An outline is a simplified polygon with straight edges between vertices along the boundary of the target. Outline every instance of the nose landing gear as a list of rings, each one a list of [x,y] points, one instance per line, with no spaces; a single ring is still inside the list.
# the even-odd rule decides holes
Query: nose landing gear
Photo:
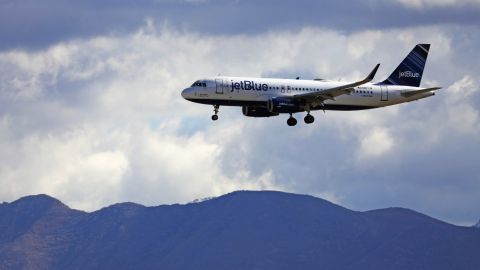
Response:
[[[217,115],[219,111],[219,105],[214,105],[214,115],[211,116],[211,119],[214,121],[218,120],[218,115]]]

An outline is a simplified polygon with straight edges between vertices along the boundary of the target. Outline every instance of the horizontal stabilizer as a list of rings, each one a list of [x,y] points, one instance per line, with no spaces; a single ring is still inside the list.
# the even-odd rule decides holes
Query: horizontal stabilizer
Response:
[[[408,97],[407,98],[412,96],[428,92],[433,91],[435,91],[441,89],[441,87],[431,87],[433,88],[428,88],[419,90],[409,91],[400,94],[404,97]]]

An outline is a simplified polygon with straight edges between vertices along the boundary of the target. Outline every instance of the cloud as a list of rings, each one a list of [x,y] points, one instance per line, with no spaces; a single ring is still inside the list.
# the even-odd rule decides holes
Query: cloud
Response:
[[[421,9],[422,8],[441,7],[454,6],[475,5],[480,5],[480,1],[478,0],[396,0],[400,3],[404,5],[409,8]]]
[[[461,79],[457,81],[448,88],[448,91],[452,93],[452,97],[451,101],[456,102],[454,101],[465,100],[471,97],[477,91],[476,84],[473,78],[467,75]]]
[[[453,96],[447,101],[448,111],[448,117],[446,118],[455,128],[455,132],[474,135],[480,133],[480,126],[478,105],[476,106],[470,102],[473,96],[479,92],[478,82],[475,82],[471,77],[467,75],[453,84],[447,89]]]
[[[478,0],[445,0],[441,1],[415,0],[384,1],[380,0],[356,1],[344,1],[340,4],[333,0],[322,1],[306,0],[292,2],[267,0],[259,1],[242,1],[222,0],[210,1],[188,0],[144,0],[133,4],[129,0],[101,1],[88,0],[72,2],[54,0],[45,0],[41,2],[18,0],[18,1],[0,1],[0,51],[22,48],[30,50],[45,49],[55,44],[69,40],[92,38],[97,36],[126,35],[142,26],[146,18],[153,18],[159,26],[166,24],[173,28],[210,35],[242,35],[262,34],[272,31],[299,31],[305,27],[319,27],[348,32],[354,32],[366,30],[381,30],[434,25],[452,25],[474,26],[480,24]]]
[[[307,26],[298,31],[279,31],[250,35],[207,35],[199,32],[179,31],[167,26],[158,28],[153,20],[130,34],[109,35],[61,42],[37,51],[11,50],[0,53],[0,185],[0,199],[13,200],[23,195],[45,192],[58,197],[73,207],[91,210],[116,202],[129,200],[150,205],[190,201],[197,198],[219,195],[237,189],[275,189],[293,192],[324,195],[354,209],[368,209],[396,205],[422,210],[437,217],[460,223],[478,219],[479,175],[474,161],[478,159],[478,81],[478,61],[463,54],[475,52],[479,41],[471,35],[458,44],[456,35],[477,32],[479,28],[427,27],[349,33]],[[287,127],[284,116],[266,119],[244,118],[239,108],[221,107],[219,121],[212,123],[209,118],[213,108],[187,102],[180,97],[180,91],[197,79],[217,74],[246,76],[319,77],[347,80],[362,78],[378,61],[383,62],[376,78],[380,81],[389,74],[417,42],[433,43],[423,84],[445,86],[435,97],[409,104],[368,111],[315,113],[316,124]],[[455,161],[459,154],[465,162]]]
[[[360,159],[368,159],[378,157],[380,157],[392,149],[394,139],[387,129],[379,128],[375,128],[367,133],[366,136],[361,139],[360,146],[358,154]]]

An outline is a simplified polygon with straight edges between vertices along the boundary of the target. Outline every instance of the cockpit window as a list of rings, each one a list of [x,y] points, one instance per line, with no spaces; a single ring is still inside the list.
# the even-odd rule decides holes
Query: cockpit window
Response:
[[[206,83],[205,82],[198,81],[194,82],[191,86],[192,87],[206,87]]]

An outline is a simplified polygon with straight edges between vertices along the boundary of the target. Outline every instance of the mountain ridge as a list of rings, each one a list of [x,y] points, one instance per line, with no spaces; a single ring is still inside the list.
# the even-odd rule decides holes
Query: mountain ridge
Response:
[[[156,268],[179,269],[216,268],[241,269],[249,268],[268,269],[289,269],[293,267],[308,269],[328,268],[333,269],[368,269],[377,268],[400,269],[410,268],[471,269],[480,266],[480,260],[476,254],[480,248],[480,229],[452,225],[406,208],[387,208],[362,212],[354,211],[313,196],[273,191],[238,191],[199,202],[153,206],[148,207],[131,202],[114,204],[89,213],[72,209],[52,197],[45,195],[28,196],[10,203],[0,205],[0,269],[106,269]]]

